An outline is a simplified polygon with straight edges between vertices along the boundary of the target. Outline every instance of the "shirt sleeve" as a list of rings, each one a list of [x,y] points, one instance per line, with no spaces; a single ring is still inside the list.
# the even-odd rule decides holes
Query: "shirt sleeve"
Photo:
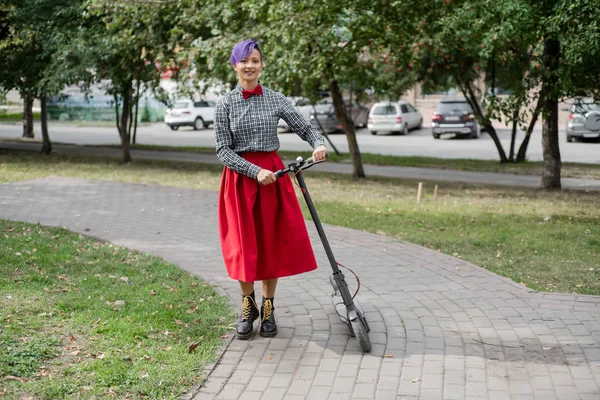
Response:
[[[256,179],[261,168],[248,161],[232,150],[234,146],[233,132],[231,130],[229,120],[229,109],[224,99],[221,99],[216,106],[215,111],[215,119],[214,128],[216,147],[216,154],[220,161],[227,167],[235,171],[251,178]]]
[[[320,133],[314,126],[304,119],[302,115],[298,111],[283,94],[279,93],[279,99],[281,111],[281,117],[296,134],[302,139],[310,144],[313,149],[320,145],[324,145],[325,142],[323,137]]]

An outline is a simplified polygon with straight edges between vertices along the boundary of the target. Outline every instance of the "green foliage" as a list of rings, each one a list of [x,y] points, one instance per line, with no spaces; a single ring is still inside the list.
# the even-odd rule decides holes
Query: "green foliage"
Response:
[[[132,397],[177,398],[188,388],[200,382],[203,366],[215,358],[215,351],[222,343],[221,338],[233,320],[227,301],[210,286],[177,267],[159,259],[58,229],[0,220],[0,269],[4,272],[0,277],[0,323],[0,385],[8,391],[3,394],[16,398],[23,393],[31,393],[40,398],[97,398],[109,395],[120,398]]]

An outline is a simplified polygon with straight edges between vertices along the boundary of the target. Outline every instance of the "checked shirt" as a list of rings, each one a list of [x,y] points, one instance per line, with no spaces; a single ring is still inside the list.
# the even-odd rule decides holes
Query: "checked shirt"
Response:
[[[216,152],[217,156],[224,165],[237,172],[252,178],[256,179],[260,168],[256,165],[249,162],[238,154],[245,152],[269,152],[279,150],[280,144],[277,134],[277,124],[281,117],[295,133],[314,148],[325,143],[319,131],[308,122],[302,116],[283,94],[263,87],[263,94],[259,96],[252,96],[245,100],[242,96],[242,87],[238,84],[236,88],[230,92],[218,102],[215,111],[215,130]]]

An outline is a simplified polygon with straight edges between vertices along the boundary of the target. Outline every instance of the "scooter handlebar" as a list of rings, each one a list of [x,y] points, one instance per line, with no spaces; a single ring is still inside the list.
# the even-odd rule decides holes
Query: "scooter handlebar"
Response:
[[[311,157],[305,160],[301,158],[303,157],[298,157],[294,163],[290,163],[287,168],[273,172],[277,178],[279,178],[290,172],[295,172],[299,170],[303,170],[309,168],[314,165],[322,162],[326,160],[314,161]]]

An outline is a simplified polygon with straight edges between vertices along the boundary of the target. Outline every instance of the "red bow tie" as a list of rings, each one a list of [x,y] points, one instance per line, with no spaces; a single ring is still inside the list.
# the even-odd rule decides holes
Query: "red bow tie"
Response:
[[[247,90],[243,89],[242,91],[242,95],[244,99],[247,99],[253,95],[259,96],[263,94],[262,87],[259,85],[258,85],[252,90]]]

